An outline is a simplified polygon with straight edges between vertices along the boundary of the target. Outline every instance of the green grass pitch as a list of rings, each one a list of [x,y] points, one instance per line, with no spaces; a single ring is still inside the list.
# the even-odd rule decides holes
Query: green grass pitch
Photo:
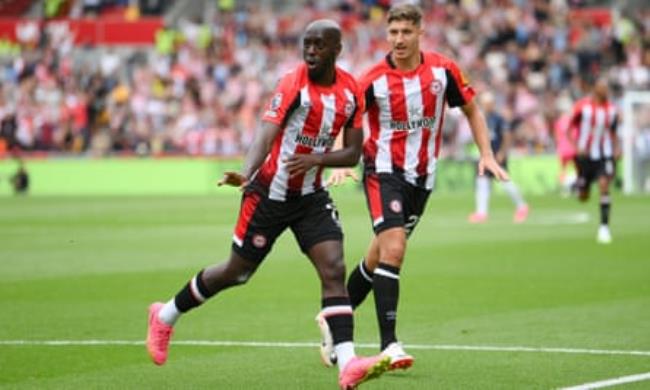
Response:
[[[472,195],[432,195],[424,218],[410,241],[402,277],[398,333],[404,344],[424,347],[410,350],[417,359],[412,370],[387,374],[363,387],[370,389],[429,389],[556,388],[650,371],[650,261],[650,199],[615,195],[612,216],[613,245],[600,247],[595,241],[598,219],[596,199],[585,205],[555,196],[530,198],[531,216],[525,225],[512,225],[512,208],[505,197],[495,196],[489,224],[470,227],[464,220],[472,207]],[[277,347],[172,345],[167,365],[158,368],[150,362],[141,341],[145,338],[147,306],[152,300],[167,300],[201,267],[227,258],[239,197],[229,192],[210,197],[172,197],[4,198],[0,200],[0,388],[113,388],[336,389],[337,370],[322,368],[315,347]],[[306,343],[318,342],[318,334],[313,319],[320,305],[319,286],[314,270],[298,249],[290,233],[285,233],[253,279],[246,286],[226,291],[178,322],[174,340],[243,341]],[[348,272],[359,260],[372,233],[362,194],[350,189],[332,191],[342,216]],[[369,345],[379,341],[371,298],[356,313],[355,341]],[[18,341],[88,340],[133,341],[135,345],[16,345]],[[579,353],[510,350],[472,350],[461,346],[567,348]],[[639,354],[583,354],[580,349],[643,352]],[[358,353],[376,354],[376,348],[358,347]],[[634,383],[629,388],[650,388],[647,381]]]

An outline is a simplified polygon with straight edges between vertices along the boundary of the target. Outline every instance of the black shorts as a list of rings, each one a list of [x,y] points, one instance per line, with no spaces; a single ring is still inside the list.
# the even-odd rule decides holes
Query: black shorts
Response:
[[[327,192],[323,190],[308,195],[290,198],[283,202],[272,200],[257,191],[249,189],[242,196],[240,211],[233,238],[232,248],[235,253],[248,260],[259,263],[263,260],[270,251],[275,241],[286,228],[291,229],[300,247],[301,251],[305,253],[316,244],[328,240],[344,240],[338,217],[338,212]]]
[[[606,158],[595,160],[590,159],[587,157],[576,157],[575,161],[578,173],[578,178],[577,185],[580,190],[585,190],[589,188],[593,182],[603,176],[608,177],[614,177],[615,171],[615,164],[613,158]]]
[[[413,185],[407,182],[400,176],[396,174],[367,172],[364,176],[364,188],[368,207],[374,232],[377,234],[387,229],[397,227],[404,227],[408,237],[412,233],[425,209],[426,204],[431,191]]]

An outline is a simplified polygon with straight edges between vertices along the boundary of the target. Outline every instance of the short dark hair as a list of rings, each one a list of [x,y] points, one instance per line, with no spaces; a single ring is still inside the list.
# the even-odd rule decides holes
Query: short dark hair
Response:
[[[393,5],[390,9],[389,8],[387,22],[390,23],[394,21],[410,21],[416,25],[420,25],[422,17],[422,10],[417,6],[408,2],[404,2]]]

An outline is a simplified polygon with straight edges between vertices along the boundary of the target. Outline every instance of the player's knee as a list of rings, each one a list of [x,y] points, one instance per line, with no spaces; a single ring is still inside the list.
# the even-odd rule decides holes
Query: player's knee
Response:
[[[402,262],[404,256],[405,248],[405,242],[396,240],[387,243],[381,248],[380,259],[381,262],[385,262],[393,265],[400,266]]]
[[[578,195],[578,199],[580,202],[584,202],[588,201],[589,197],[589,193],[585,192],[580,192]]]
[[[321,272],[324,283],[325,282],[333,283],[344,282],[346,273],[345,264],[342,258],[337,256],[333,256],[328,259],[326,263],[327,265]]]

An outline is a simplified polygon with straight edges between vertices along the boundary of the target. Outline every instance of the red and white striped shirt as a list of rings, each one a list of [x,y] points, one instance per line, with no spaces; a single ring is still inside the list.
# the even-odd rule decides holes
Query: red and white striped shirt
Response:
[[[616,136],[616,131],[618,120],[618,115],[615,105],[609,101],[601,104],[596,102],[590,97],[586,97],[576,102],[573,108],[571,119],[571,130],[576,134],[577,146],[578,151],[584,151],[591,160],[596,160],[604,158],[611,158],[613,155],[613,141]]]
[[[304,174],[290,178],[284,161],[293,154],[324,153],[330,151],[338,134],[345,126],[360,130],[362,125],[363,99],[357,83],[351,75],[340,68],[336,68],[335,84],[326,87],[315,84],[309,80],[306,66],[302,64],[295,70],[287,74],[281,79],[262,119],[282,127],[275,139],[270,153],[255,175],[253,185],[267,193],[270,199],[284,201],[287,197],[305,195],[315,192],[323,187],[321,178],[323,167],[315,167]]]
[[[441,133],[444,117],[445,102],[451,107],[463,106],[472,100],[475,93],[455,62],[437,53],[422,53],[420,65],[414,70],[405,72],[396,68],[389,55],[365,74],[360,83],[365,94],[370,134],[364,144],[364,160],[365,168],[378,173],[394,173],[401,174],[408,183],[431,190],[434,186],[436,165],[441,143]]]

